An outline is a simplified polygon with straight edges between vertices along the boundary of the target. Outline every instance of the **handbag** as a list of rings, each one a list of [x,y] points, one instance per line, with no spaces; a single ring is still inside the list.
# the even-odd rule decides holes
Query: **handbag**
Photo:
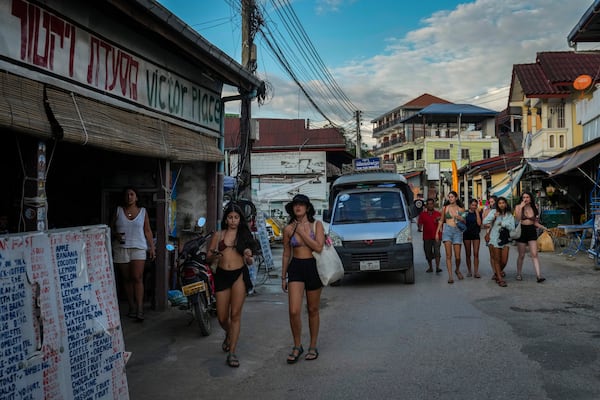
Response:
[[[343,278],[344,272],[343,264],[330,238],[326,235],[324,244],[321,252],[312,251],[313,255],[316,260],[317,268],[320,279],[323,285],[327,286]]]
[[[521,222],[519,222],[511,232],[510,230],[510,238],[515,240],[520,238],[521,236]]]
[[[456,224],[457,228],[463,233],[467,230],[467,226],[464,222],[460,221],[457,221]]]

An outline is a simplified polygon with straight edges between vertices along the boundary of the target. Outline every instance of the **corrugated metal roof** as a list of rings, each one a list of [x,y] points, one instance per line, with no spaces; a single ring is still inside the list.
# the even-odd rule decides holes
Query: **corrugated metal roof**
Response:
[[[588,9],[581,18],[577,25],[572,29],[567,38],[570,46],[574,47],[578,42],[600,42],[600,0],[595,0],[593,4]]]
[[[304,150],[331,150],[346,151],[346,144],[343,135],[335,128],[306,129],[305,120],[301,119],[268,119],[258,118],[259,128],[259,140],[255,141],[253,145],[254,151],[268,150],[271,151],[283,151],[292,149],[297,150],[301,148]],[[227,117],[225,120],[225,148],[230,149],[239,147],[240,118]]]

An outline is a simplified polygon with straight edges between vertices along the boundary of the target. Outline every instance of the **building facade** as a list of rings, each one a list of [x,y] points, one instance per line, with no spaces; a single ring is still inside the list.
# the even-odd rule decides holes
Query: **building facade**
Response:
[[[5,189],[0,204],[0,213],[8,217],[9,232],[17,232],[96,224],[109,224],[123,187],[134,186],[139,190],[142,203],[148,210],[157,245],[159,308],[166,305],[167,277],[167,257],[165,245],[181,217],[176,207],[196,216],[207,216],[211,226],[215,226],[219,200],[219,169],[222,161],[224,111],[222,92],[224,83],[238,87],[241,93],[260,93],[264,85],[240,65],[209,43],[156,1],[94,1],[83,2],[0,0],[0,25],[3,29],[0,44],[0,128],[1,136],[0,165],[5,172],[1,183]]]

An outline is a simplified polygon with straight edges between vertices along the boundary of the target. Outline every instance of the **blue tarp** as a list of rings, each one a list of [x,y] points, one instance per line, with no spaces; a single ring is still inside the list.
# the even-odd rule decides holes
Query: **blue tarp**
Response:
[[[486,119],[495,117],[498,113],[497,111],[476,106],[469,104],[446,104],[434,103],[422,109],[415,114],[401,121],[405,123],[409,122],[418,123],[425,121],[425,123],[455,123],[460,118],[462,123],[473,123],[480,122]]]
[[[227,192],[234,189],[235,187],[236,180],[234,177],[228,176],[224,176],[224,192]]]

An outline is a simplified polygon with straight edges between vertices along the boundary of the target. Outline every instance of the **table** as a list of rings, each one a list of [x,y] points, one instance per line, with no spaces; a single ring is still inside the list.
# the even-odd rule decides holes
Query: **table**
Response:
[[[557,228],[563,231],[568,238],[569,241],[567,247],[559,254],[574,257],[579,251],[583,251],[587,252],[584,242],[587,237],[588,232],[593,232],[593,225],[587,224],[588,223],[580,225],[558,225]]]

